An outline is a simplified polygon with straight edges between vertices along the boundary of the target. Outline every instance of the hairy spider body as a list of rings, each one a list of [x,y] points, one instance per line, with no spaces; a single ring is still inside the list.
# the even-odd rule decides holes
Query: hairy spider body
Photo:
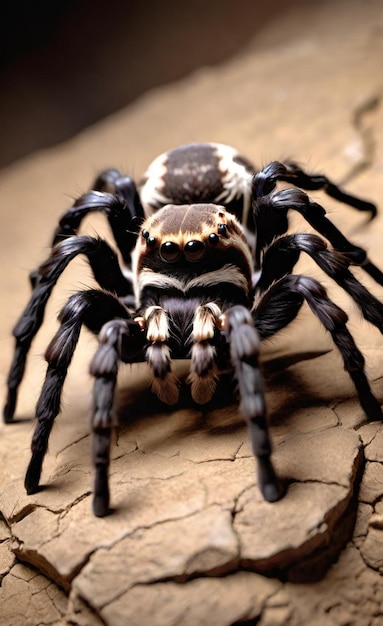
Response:
[[[365,251],[351,243],[326,217],[325,210],[302,191],[320,189],[337,199],[374,216],[375,206],[343,191],[324,176],[307,174],[295,164],[272,162],[257,173],[254,167],[234,149],[220,144],[190,144],[161,155],[151,164],[137,189],[131,179],[110,168],[97,178],[93,189],[79,198],[60,220],[54,235],[50,257],[30,276],[33,293],[14,330],[16,348],[8,379],[8,397],[4,412],[5,421],[12,421],[29,347],[42,322],[46,303],[55,284],[69,262],[79,254],[84,254],[101,289],[89,289],[72,295],[59,315],[60,327],[47,348],[48,369],[36,410],[37,423],[32,442],[32,454],[24,482],[28,494],[38,490],[43,461],[54,420],[60,410],[61,390],[83,325],[99,336],[99,346],[89,367],[95,379],[92,423],[95,478],[93,510],[100,517],[109,512],[108,468],[111,431],[115,424],[113,405],[119,363],[147,361],[152,373],[152,391],[168,406],[179,400],[180,383],[172,369],[172,359],[190,359],[190,372],[186,382],[194,402],[203,405],[213,399],[220,374],[231,370],[238,389],[239,407],[247,423],[258,470],[258,485],[266,500],[275,501],[285,492],[273,469],[262,378],[258,360],[261,341],[284,329],[298,314],[305,301],[331,336],[354,383],[361,405],[370,419],[382,419],[381,409],[370,388],[364,369],[364,359],[346,326],[347,314],[329,299],[323,286],[311,277],[292,273],[302,251],[311,256],[321,269],[352,296],[365,318],[383,333],[383,305],[355,278],[349,266],[359,265],[379,283],[383,285],[383,273],[368,259]],[[116,254],[106,241],[76,233],[84,216],[93,211],[105,212],[125,267],[121,268]],[[319,234],[287,234],[289,209],[298,211]],[[275,191],[277,181],[284,181],[298,187]]]

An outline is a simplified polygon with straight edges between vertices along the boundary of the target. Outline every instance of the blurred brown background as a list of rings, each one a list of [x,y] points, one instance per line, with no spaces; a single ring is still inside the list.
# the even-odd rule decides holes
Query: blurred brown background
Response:
[[[40,148],[50,146],[69,138],[85,127],[120,109],[149,89],[178,79],[199,67],[219,64],[238,52],[271,21],[280,19],[282,14],[303,1],[296,0],[270,0],[266,3],[252,0],[191,0],[187,3],[176,0],[111,0],[104,2],[89,0],[75,0],[57,1],[38,0],[34,2],[4,2],[0,42],[0,124],[2,136],[0,154],[0,168]]]

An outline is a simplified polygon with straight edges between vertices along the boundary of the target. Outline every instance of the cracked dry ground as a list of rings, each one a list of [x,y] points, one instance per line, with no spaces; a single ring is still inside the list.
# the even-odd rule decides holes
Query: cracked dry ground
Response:
[[[49,308],[46,325],[34,344],[18,410],[19,421],[1,430],[0,521],[0,624],[6,626],[69,625],[233,626],[241,623],[268,626],[381,626],[383,617],[383,426],[378,422],[367,423],[331,342],[307,309],[283,336],[265,346],[263,358],[267,377],[267,393],[276,468],[290,485],[286,497],[275,505],[263,502],[256,488],[253,461],[244,427],[234,404],[208,411],[189,409],[132,416],[126,408],[133,395],[147,388],[146,370],[121,372],[119,404],[122,424],[111,467],[112,516],[95,520],[89,510],[92,481],[88,424],[91,386],[86,367],[95,344],[84,332],[67,384],[62,415],[57,419],[43,473],[44,490],[28,498],[22,488],[32,429],[33,408],[45,369],[41,355],[55,327],[54,314],[77,285],[93,284],[82,262],[74,263],[64,276]],[[154,156],[170,146],[201,139],[232,143],[257,163],[292,155],[312,168],[323,170],[356,194],[373,199],[381,208],[380,217],[366,225],[364,217],[318,193],[334,222],[356,242],[368,248],[372,260],[383,267],[381,239],[383,231],[383,92],[380,80],[383,49],[383,16],[378,2],[338,2],[303,8],[270,25],[251,47],[222,67],[204,70],[176,84],[151,92],[127,109],[61,146],[26,159],[1,173],[1,200],[6,236],[0,252],[3,267],[10,268],[1,278],[1,292],[7,296],[1,321],[3,381],[13,345],[5,337],[29,293],[24,270],[39,263],[56,218],[66,207],[67,192],[86,188],[98,168],[123,163],[138,176]],[[319,277],[350,317],[349,326],[363,352],[375,394],[383,402],[383,341],[379,332],[362,321],[353,303],[305,259],[296,270]],[[382,299],[383,289],[356,269],[357,276]],[[103,231],[103,220],[92,220],[90,228]],[[314,360],[302,360],[305,354],[327,352]],[[295,221],[292,227],[309,228]]]

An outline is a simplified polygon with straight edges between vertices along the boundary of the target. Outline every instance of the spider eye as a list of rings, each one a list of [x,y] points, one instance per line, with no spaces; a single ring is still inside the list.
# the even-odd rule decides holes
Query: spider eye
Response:
[[[142,238],[146,241],[147,246],[152,247],[154,247],[156,244],[156,239],[153,237],[151,237],[149,231],[145,229],[143,229],[141,233]]]
[[[226,237],[227,237],[227,228],[226,224],[221,223],[219,224],[218,225],[218,232],[221,236]]]
[[[215,233],[211,233],[208,238],[209,243],[212,245],[217,245],[219,241],[219,236]]]
[[[178,259],[180,255],[180,251],[179,247],[176,243],[169,241],[162,244],[160,250],[160,255],[163,260],[167,262],[174,262]]]
[[[186,258],[190,261],[198,261],[204,256],[205,250],[205,246],[203,242],[199,240],[193,240],[186,243],[184,247],[184,253]]]

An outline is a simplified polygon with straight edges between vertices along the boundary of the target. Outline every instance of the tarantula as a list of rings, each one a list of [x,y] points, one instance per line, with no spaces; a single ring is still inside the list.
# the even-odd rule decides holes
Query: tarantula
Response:
[[[30,275],[33,293],[13,332],[17,342],[8,380],[8,397],[4,412],[5,422],[12,421],[28,351],[43,320],[45,306],[56,282],[70,261],[80,254],[85,254],[100,289],[83,290],[71,296],[59,315],[60,325],[46,352],[48,368],[36,410],[37,422],[31,445],[32,454],[24,483],[28,495],[38,490],[44,456],[55,417],[59,413],[62,388],[83,325],[98,336],[99,345],[89,368],[95,379],[92,423],[95,476],[93,511],[99,517],[109,512],[108,470],[112,427],[116,426],[113,408],[117,373],[120,363],[147,362],[152,373],[152,391],[167,405],[174,405],[179,399],[180,384],[172,370],[172,359],[190,359],[190,373],[186,381],[193,401],[203,405],[213,397],[220,372],[231,371],[237,386],[240,411],[246,420],[258,470],[258,485],[265,499],[271,502],[280,499],[285,492],[273,468],[262,379],[259,363],[260,342],[286,327],[298,314],[304,300],[330,334],[357,391],[360,403],[369,419],[383,418],[380,406],[371,391],[364,369],[364,359],[346,325],[347,314],[329,299],[323,286],[311,277],[292,273],[302,251],[311,256],[321,269],[353,298],[365,318],[383,333],[383,305],[351,274],[350,265],[358,265],[382,285],[383,275],[363,249],[352,244],[326,217],[325,210],[303,191],[323,189],[330,196],[374,217],[376,206],[346,193],[324,176],[304,172],[296,163],[272,162],[259,171],[233,148],[219,144],[188,144],[161,155],[151,164],[137,189],[132,179],[111,168],[97,178],[91,191],[81,196],[59,220],[48,259]],[[105,240],[77,233],[84,215],[97,210],[105,213],[123,263],[122,268],[116,253]],[[289,210],[298,211],[319,234],[287,234]],[[289,188],[275,190],[279,181],[292,184]]]

